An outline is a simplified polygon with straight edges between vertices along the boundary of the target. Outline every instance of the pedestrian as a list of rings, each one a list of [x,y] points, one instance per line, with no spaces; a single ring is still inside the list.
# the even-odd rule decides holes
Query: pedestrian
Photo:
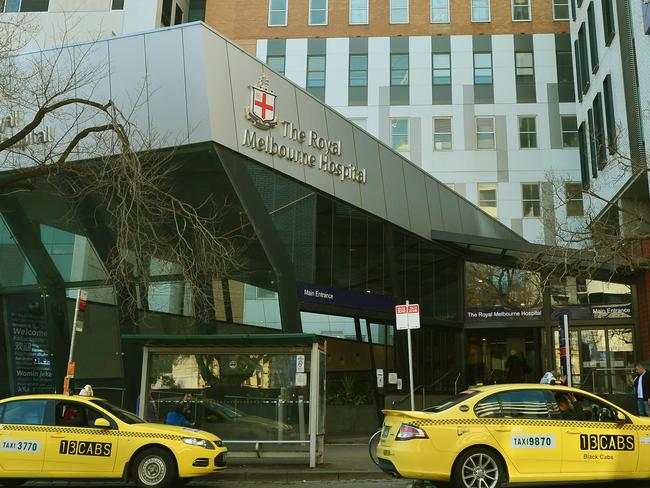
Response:
[[[185,427],[194,425],[183,415],[181,404],[175,403],[170,410],[167,415],[166,420],[166,424],[171,425],[175,425]]]
[[[194,401],[192,393],[187,392],[184,396],[181,405],[181,413],[185,416],[188,421],[192,422],[193,416],[192,416]]]
[[[520,356],[514,348],[510,353],[510,355],[506,361],[506,383],[522,383],[522,360]]]
[[[647,374],[647,368],[645,363],[641,362],[637,362],[635,369],[637,375],[634,379],[634,391],[637,399],[638,413],[639,416],[650,416],[650,406],[649,402],[650,396],[650,374]]]

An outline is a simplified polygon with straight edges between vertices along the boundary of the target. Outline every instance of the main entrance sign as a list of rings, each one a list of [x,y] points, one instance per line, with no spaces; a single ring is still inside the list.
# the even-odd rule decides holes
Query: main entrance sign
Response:
[[[280,137],[270,134],[260,135],[254,130],[246,128],[244,132],[242,145],[289,161],[306,167],[319,169],[335,176],[342,181],[351,180],[361,184],[367,183],[367,170],[359,168],[353,164],[335,161],[334,157],[342,157],[342,140],[330,140],[321,136],[316,130],[303,130],[291,121],[285,120],[278,120],[276,116],[276,105],[277,97],[271,89],[267,77],[263,71],[258,84],[249,87],[251,91],[250,104],[245,109],[245,117],[257,128],[263,130],[273,129],[280,123],[282,130]]]

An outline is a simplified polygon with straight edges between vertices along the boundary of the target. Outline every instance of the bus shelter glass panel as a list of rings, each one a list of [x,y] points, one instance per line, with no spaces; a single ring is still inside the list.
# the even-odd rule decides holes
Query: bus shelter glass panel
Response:
[[[227,351],[194,353],[180,352],[152,352],[149,358],[149,406],[146,420],[167,423],[176,422],[214,433],[225,441],[307,441],[309,437],[311,356],[308,348],[304,351],[278,352]]]

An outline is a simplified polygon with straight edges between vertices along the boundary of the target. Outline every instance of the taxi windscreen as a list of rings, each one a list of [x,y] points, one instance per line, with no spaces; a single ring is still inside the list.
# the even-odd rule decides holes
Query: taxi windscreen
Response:
[[[480,392],[476,390],[466,390],[446,399],[441,403],[437,405],[427,408],[423,411],[430,412],[440,412],[448,409],[474,396]]]
[[[107,411],[116,417],[123,422],[130,424],[145,423],[145,421],[139,417],[132,413],[118,407],[104,400],[90,400],[95,404],[99,406]]]

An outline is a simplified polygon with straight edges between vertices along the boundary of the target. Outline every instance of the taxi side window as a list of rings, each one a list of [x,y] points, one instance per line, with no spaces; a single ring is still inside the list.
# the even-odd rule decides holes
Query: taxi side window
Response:
[[[55,414],[55,421],[57,426],[80,427],[93,428],[97,418],[106,418],[114,429],[118,427],[114,421],[95,409],[79,402],[67,401],[61,401],[56,403]]]
[[[0,423],[5,424],[43,425],[46,411],[47,400],[18,400],[5,403],[0,419]]]
[[[477,417],[482,418],[545,419],[550,419],[546,398],[543,391],[539,390],[519,390],[515,391],[498,393],[487,398],[481,401],[476,405],[475,410]]]
[[[595,422],[617,422],[617,410],[614,408],[596,399],[584,394],[570,392],[558,390],[558,391],[549,392],[551,396],[550,398],[549,407],[552,417],[556,419]]]

